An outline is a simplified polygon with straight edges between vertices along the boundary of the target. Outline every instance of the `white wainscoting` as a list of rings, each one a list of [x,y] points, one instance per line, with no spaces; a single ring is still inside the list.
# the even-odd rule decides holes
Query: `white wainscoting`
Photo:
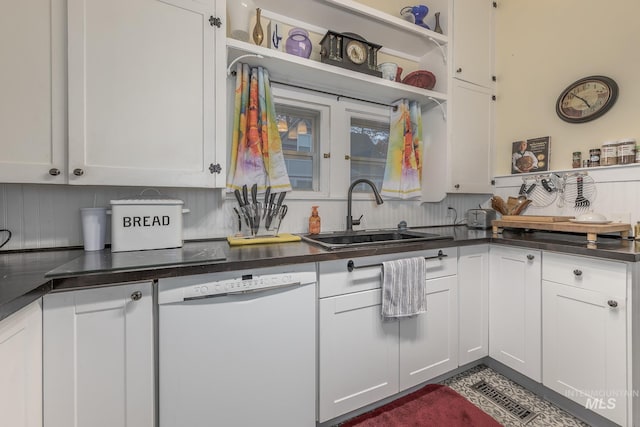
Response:
[[[61,185],[0,184],[0,227],[12,230],[13,236],[10,242],[0,250],[38,249],[56,247],[82,246],[82,235],[79,209],[84,207],[103,206],[108,207],[110,200],[138,195],[145,188],[129,187],[76,186]],[[438,225],[454,221],[452,216],[447,217],[447,208],[451,205],[457,212],[459,222],[467,209],[488,205],[489,195],[451,195],[438,203],[421,203],[417,201],[388,201],[377,207],[372,200],[353,200],[353,215],[357,217],[364,214],[360,228],[382,228],[395,227],[400,220],[406,220],[409,226]],[[237,204],[232,196],[222,195],[221,190],[161,188],[163,195],[183,200],[190,212],[184,215],[184,240],[224,237],[231,231],[235,216],[231,209]],[[324,231],[345,229],[346,200],[294,200],[290,196],[284,201],[290,208],[281,228],[281,232],[306,233],[312,205],[318,205]],[[107,231],[107,242],[110,242],[110,227]]]
[[[594,179],[596,188],[596,195],[589,208],[595,212],[604,214],[608,219],[619,222],[629,222],[633,224],[640,220],[640,164],[625,165],[566,170],[553,172],[561,176],[566,173],[585,172]],[[504,198],[517,195],[524,178],[528,178],[530,184],[536,176],[542,176],[549,173],[530,173],[514,175],[495,177],[495,194]],[[566,200],[564,207],[559,207],[557,201],[546,207],[540,207],[530,206],[522,213],[526,215],[578,215],[585,210],[576,210],[574,201]]]

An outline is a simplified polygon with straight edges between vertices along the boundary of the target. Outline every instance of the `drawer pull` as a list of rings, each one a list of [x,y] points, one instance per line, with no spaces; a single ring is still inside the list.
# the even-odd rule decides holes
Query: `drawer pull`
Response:
[[[140,291],[136,291],[131,294],[131,300],[134,301],[139,301],[142,297],[142,292]]]
[[[578,277],[582,275],[582,271],[578,269],[574,269],[576,270],[573,270],[573,274]]]
[[[606,303],[612,308],[616,308],[618,305],[617,301],[613,300],[610,300]]]
[[[527,257],[528,260],[530,261],[534,259],[535,257],[534,255],[530,254],[528,254]]]

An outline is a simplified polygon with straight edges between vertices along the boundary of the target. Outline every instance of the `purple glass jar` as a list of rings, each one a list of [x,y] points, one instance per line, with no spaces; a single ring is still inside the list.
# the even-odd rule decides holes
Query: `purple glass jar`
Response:
[[[306,58],[310,58],[312,47],[311,41],[308,39],[309,35],[307,31],[301,28],[292,28],[289,32],[289,36],[286,41],[285,48],[287,53]]]

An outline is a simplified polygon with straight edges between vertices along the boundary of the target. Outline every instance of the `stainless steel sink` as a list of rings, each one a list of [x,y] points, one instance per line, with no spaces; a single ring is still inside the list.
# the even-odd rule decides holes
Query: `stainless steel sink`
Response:
[[[350,231],[344,232],[324,233],[313,235],[302,235],[303,240],[316,244],[328,249],[333,249],[349,247],[354,247],[384,244],[386,243],[413,242],[435,240],[452,239],[452,236],[445,236],[437,234],[420,232],[407,230],[377,230],[373,231]]]

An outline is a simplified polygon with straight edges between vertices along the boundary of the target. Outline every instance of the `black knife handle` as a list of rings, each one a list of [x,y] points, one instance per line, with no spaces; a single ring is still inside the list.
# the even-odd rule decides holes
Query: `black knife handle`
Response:
[[[242,194],[244,202],[245,205],[249,205],[248,196],[248,189],[246,183],[242,188]]]
[[[271,191],[271,187],[269,185],[266,189],[265,193],[264,202],[265,206],[268,206],[269,202],[269,199]]]
[[[234,194],[236,198],[236,200],[237,200],[240,207],[244,206],[244,204],[240,193],[238,189],[236,189],[234,190]]]
[[[258,203],[257,198],[257,183],[254,183],[251,188],[251,192],[252,202],[253,204],[257,204]]]
[[[277,205],[278,207],[282,205],[283,202],[286,195],[286,192],[281,192],[278,197]]]

